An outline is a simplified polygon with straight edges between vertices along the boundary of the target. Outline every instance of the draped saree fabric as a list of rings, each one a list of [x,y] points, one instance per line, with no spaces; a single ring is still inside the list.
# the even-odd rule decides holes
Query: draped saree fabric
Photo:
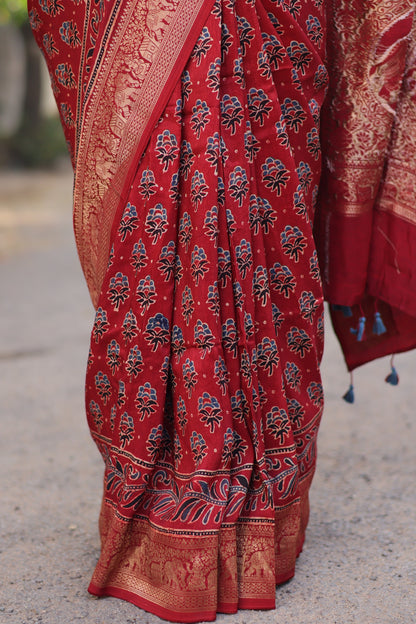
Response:
[[[33,30],[46,55],[75,167],[74,220],[80,258],[96,310],[86,379],[86,402],[89,428],[105,462],[104,494],[100,517],[101,553],[89,589],[93,594],[122,597],[169,620],[187,622],[215,619],[217,612],[233,613],[239,608],[274,608],[276,584],[292,578],[304,540],[309,511],[308,493],[315,467],[317,435],[323,404],[319,367],[323,344],[322,292],[311,226],[320,173],[319,115],[326,88],[324,7],[321,0],[299,1],[246,0],[64,3],[32,0],[30,10]]]
[[[315,225],[315,232],[321,266],[325,299],[345,309],[332,309],[332,317],[349,369],[381,356],[416,347],[416,31],[415,0],[332,0],[327,3],[328,19],[328,66],[331,79],[328,97],[322,113],[322,146],[324,161]],[[345,306],[352,307],[346,313]]]

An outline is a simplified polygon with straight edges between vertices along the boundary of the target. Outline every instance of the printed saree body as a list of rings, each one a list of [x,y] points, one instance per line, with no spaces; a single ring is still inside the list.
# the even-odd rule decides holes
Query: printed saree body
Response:
[[[100,520],[102,551],[89,588],[93,594],[122,597],[169,620],[188,622],[214,619],[217,612],[233,613],[239,608],[274,608],[276,584],[291,579],[303,542],[309,513],[308,494],[316,463],[316,439],[323,403],[319,366],[323,343],[322,293],[311,227],[320,171],[319,115],[327,80],[323,59],[325,28],[322,2],[221,1],[199,4],[182,2],[99,3],[80,7],[79,42],[72,48],[73,58],[61,63],[57,52],[54,74],[59,81],[79,67],[78,89],[64,101],[73,87],[58,86],[62,117],[74,111],[73,123],[66,126],[75,165],[75,226],[80,257],[96,309],[87,373],[86,400],[89,427],[105,462],[104,496]],[[79,6],[40,2],[32,7],[32,23],[41,43],[74,31]],[[57,27],[42,28],[41,19],[53,5]]]
[[[381,356],[416,347],[416,92],[415,87],[416,57],[416,24],[414,0],[332,0],[328,5],[328,65],[331,78],[328,98],[322,113],[322,148],[325,156],[315,226],[316,241],[321,265],[325,299],[344,308],[331,310],[334,326],[341,342],[349,369]]]

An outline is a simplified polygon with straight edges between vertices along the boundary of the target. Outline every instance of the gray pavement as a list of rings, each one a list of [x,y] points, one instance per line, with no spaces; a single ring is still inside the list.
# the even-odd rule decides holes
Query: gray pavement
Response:
[[[73,243],[71,219],[71,177],[67,170],[54,173],[37,174],[0,173],[0,539],[0,624],[70,624],[81,621],[90,624],[160,624],[162,620],[114,598],[94,599],[85,591],[99,552],[97,525],[102,483],[101,459],[89,436],[83,409],[84,372],[93,313]],[[338,347],[328,326],[323,372],[326,390],[326,410],[320,434],[318,468],[312,491],[310,527],[295,579],[277,590],[277,610],[270,612],[241,611],[238,615],[218,615],[220,624],[413,624],[416,620],[416,352],[397,357],[401,385],[396,389],[383,382],[390,366],[387,360],[371,364],[355,373],[357,403],[350,407],[340,399],[349,382]]]

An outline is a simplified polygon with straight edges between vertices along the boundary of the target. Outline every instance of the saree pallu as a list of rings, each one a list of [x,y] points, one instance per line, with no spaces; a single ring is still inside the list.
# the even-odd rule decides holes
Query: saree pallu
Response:
[[[218,1],[195,12],[192,33],[204,15],[194,37],[184,37],[178,63],[168,57],[169,74],[159,99],[148,109],[149,100],[136,107],[141,58],[151,47],[145,35],[135,57],[128,54],[128,42],[115,48],[111,19],[101,34],[100,54],[105,54],[106,35],[111,58],[105,78],[109,80],[117,62],[115,110],[92,108],[94,80],[100,80],[100,66],[79,86],[78,133],[74,131],[75,210],[81,258],[96,308],[86,383],[86,405],[90,430],[105,462],[104,494],[100,518],[101,554],[89,588],[93,594],[118,596],[171,621],[214,620],[217,612],[234,613],[238,608],[273,609],[276,585],[292,578],[303,543],[309,514],[308,493],[316,464],[316,440],[323,404],[319,366],[323,344],[322,292],[311,223],[320,173],[319,115],[327,80],[323,57],[325,27],[322,2]],[[191,23],[182,3],[157,3],[142,24]],[[116,152],[96,162],[96,169],[85,171],[86,147],[99,144]],[[111,120],[111,128],[122,128],[121,137],[100,135],[97,117]],[[81,242],[91,239],[91,255]],[[169,42],[160,31],[156,43]],[[146,117],[145,130],[136,120]],[[104,273],[101,257],[107,248]]]
[[[322,112],[322,133],[323,169],[315,223],[315,233],[322,274],[325,299],[337,306],[331,312],[334,325],[350,370],[372,359],[416,347],[416,41],[415,0],[331,0],[328,4],[328,70],[331,78],[328,97]]]

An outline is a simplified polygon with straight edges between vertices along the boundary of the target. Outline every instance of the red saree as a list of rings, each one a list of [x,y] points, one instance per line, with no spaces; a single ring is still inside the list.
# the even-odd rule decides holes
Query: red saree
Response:
[[[328,66],[331,79],[329,93],[322,115],[322,145],[324,161],[315,226],[315,232],[322,273],[325,298],[333,304],[351,307],[351,311],[332,308],[332,319],[350,370],[377,357],[410,349],[416,346],[416,84],[416,21],[414,0],[332,0],[328,5]],[[381,314],[384,327],[377,322],[376,314]]]
[[[223,0],[152,2],[64,3],[42,0],[31,4],[32,27],[46,52],[75,166],[74,219],[79,253],[96,311],[86,380],[86,402],[89,427],[105,462],[104,494],[100,522],[102,551],[89,588],[93,594],[122,597],[168,620],[187,622],[215,619],[217,612],[234,613],[239,608],[269,609],[275,606],[275,587],[293,576],[308,520],[308,493],[316,463],[316,439],[323,403],[319,366],[323,343],[322,293],[311,224],[320,171],[319,114],[328,78],[323,63],[324,25],[322,1]]]

